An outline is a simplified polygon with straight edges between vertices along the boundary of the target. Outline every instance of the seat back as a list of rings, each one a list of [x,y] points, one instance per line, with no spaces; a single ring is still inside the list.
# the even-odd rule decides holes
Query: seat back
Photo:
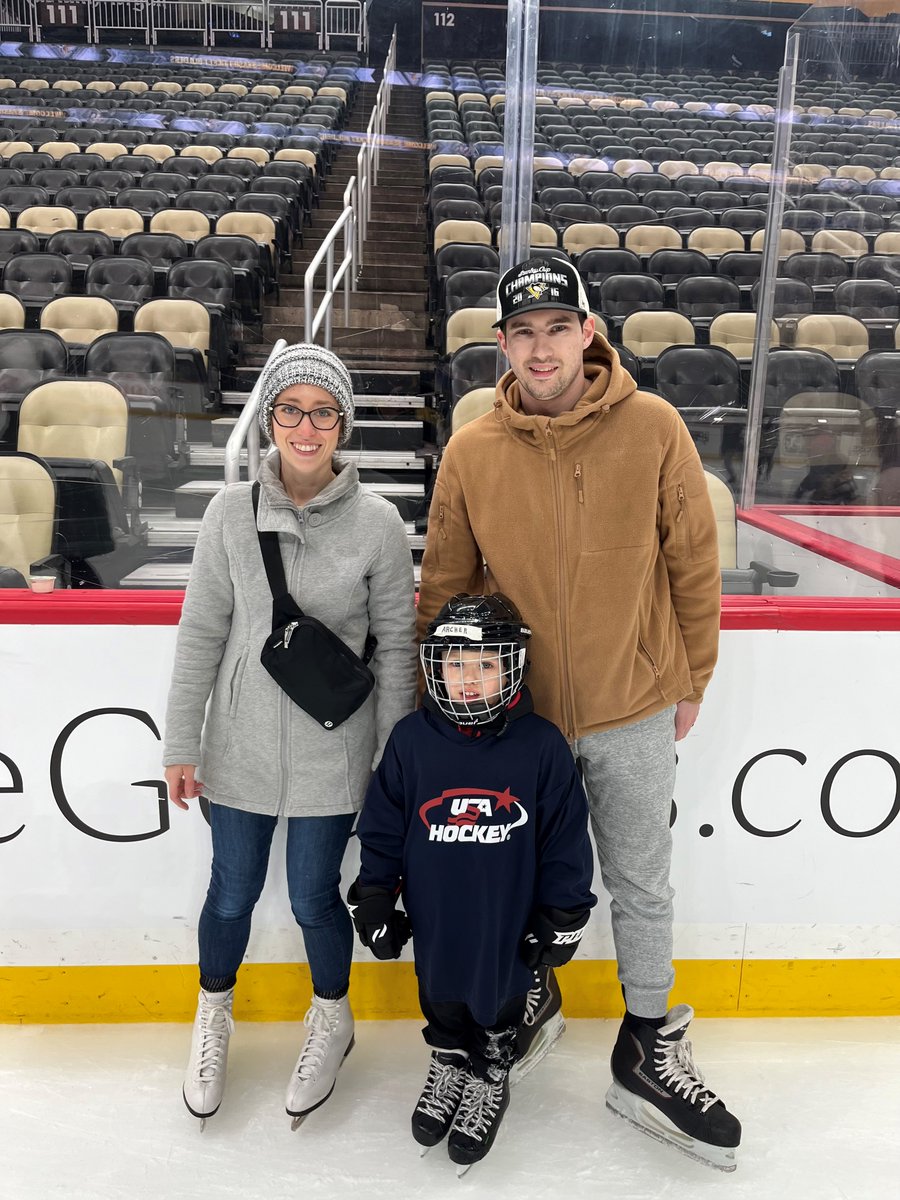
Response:
[[[2,278],[3,290],[16,296],[25,304],[43,304],[59,295],[67,293],[71,289],[72,269],[67,259],[56,254],[26,252],[12,256],[3,267]]]
[[[730,352],[738,360],[749,360],[752,356],[757,334],[757,318],[755,313],[727,312],[716,316],[711,323],[709,333],[709,344],[720,346]],[[773,320],[770,327],[770,347],[778,346],[780,339],[778,327]]]
[[[85,215],[83,222],[83,229],[102,232],[115,239],[123,239],[134,233],[142,232],[144,228],[144,221],[141,213],[134,209],[125,207],[106,207],[92,210]]]
[[[451,414],[451,434],[456,432],[464,425],[491,411],[495,403],[496,391],[494,387],[483,387],[470,390],[462,395],[453,406]]]
[[[163,299],[147,301],[136,312],[134,318],[134,332],[159,333],[176,348],[199,350],[205,362],[209,355],[210,338],[210,316],[204,305],[192,299]]]
[[[679,313],[668,311],[638,311],[630,314],[625,320],[622,329],[622,344],[639,358],[654,358],[668,347],[676,345],[693,345],[695,340],[694,329],[689,319]]]
[[[861,321],[851,316],[838,313],[806,315],[797,322],[794,343],[798,348],[810,348],[822,350],[836,360],[856,360],[869,350],[868,332]]]
[[[75,212],[70,208],[62,206],[31,206],[21,212],[17,221],[17,228],[28,230],[37,234],[46,235],[51,235],[59,230],[77,230],[78,220]]]
[[[180,237],[186,242],[194,242],[210,234],[210,220],[204,213],[189,209],[165,209],[152,214],[149,227],[151,233],[172,233]]]
[[[448,318],[445,336],[445,353],[452,354],[467,344],[475,342],[496,342],[496,332],[492,327],[497,316],[494,307],[487,308],[471,307],[457,310]]]
[[[103,461],[111,470],[120,488],[123,474],[112,465],[125,456],[127,447],[128,415],[125,398],[119,389],[108,383],[84,380],[61,380],[40,385],[24,398],[20,411],[18,449],[45,458],[75,458]]]
[[[55,332],[67,343],[88,344],[103,335],[118,330],[118,314],[116,308],[109,300],[96,296],[62,296],[44,306],[40,318],[40,329]]]
[[[705,470],[707,489],[714,513],[718,542],[720,566],[722,570],[737,569],[737,527],[735,501],[727,484],[721,479]]]
[[[56,503],[56,488],[52,474],[40,459],[30,454],[0,452],[0,567],[18,570],[27,580],[32,564],[47,557],[52,551]]]

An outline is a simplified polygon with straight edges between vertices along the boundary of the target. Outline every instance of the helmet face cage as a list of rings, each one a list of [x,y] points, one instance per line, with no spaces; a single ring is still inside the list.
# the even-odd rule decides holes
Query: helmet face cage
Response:
[[[458,633],[444,638],[439,635],[428,638],[420,647],[420,659],[428,692],[443,714],[457,725],[472,726],[491,723],[503,713],[522,686],[526,664],[526,650],[521,641],[501,641],[484,643],[459,637]]]

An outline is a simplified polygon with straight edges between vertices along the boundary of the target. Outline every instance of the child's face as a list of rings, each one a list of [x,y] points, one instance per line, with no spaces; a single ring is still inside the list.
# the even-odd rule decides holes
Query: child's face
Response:
[[[459,647],[451,647],[442,654],[442,669],[449,700],[454,704],[465,705],[482,702],[492,704],[499,698],[505,678],[501,672],[500,655],[496,648],[470,649]]]

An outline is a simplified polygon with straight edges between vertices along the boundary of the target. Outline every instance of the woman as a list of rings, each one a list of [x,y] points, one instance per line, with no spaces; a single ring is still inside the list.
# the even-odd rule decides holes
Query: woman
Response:
[[[213,854],[211,881],[199,923],[200,994],[183,1094],[189,1112],[202,1120],[216,1112],[222,1099],[236,975],[248,943],[252,911],[264,884],[272,836],[279,816],[287,817],[286,870],[291,907],[303,935],[313,983],[313,1000],[305,1019],[306,1037],[287,1090],[286,1107],[296,1122],[330,1096],[340,1064],[353,1043],[353,1018],[347,998],[352,948],[352,924],[339,892],[341,861],[372,770],[395,722],[413,708],[415,691],[414,590],[412,563],[404,524],[395,506],[361,488],[356,467],[335,461],[336,448],[348,441],[354,418],[351,377],[339,359],[325,348],[303,344],[286,348],[265,367],[260,379],[259,422],[274,447],[259,469],[258,517],[255,521],[249,482],[227,486],[211,501],[201,525],[180,624],[167,711],[164,760],[170,800],[181,809],[202,793],[209,799]],[[377,680],[373,694],[340,727],[327,731],[290,699],[260,663],[260,652],[272,629],[272,600],[256,531],[276,531],[290,593],[307,615],[319,618],[359,656],[369,634],[378,641],[370,666]]]

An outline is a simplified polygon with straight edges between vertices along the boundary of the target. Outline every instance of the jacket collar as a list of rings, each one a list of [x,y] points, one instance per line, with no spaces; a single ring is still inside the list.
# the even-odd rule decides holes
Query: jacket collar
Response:
[[[526,436],[541,444],[545,443],[548,426],[552,425],[560,436],[580,425],[584,429],[609,412],[610,407],[626,399],[637,390],[637,385],[629,373],[622,367],[617,353],[603,335],[595,333],[592,343],[584,352],[584,374],[590,384],[573,409],[554,418],[523,413],[521,406],[520,387],[512,370],[505,372],[496,386],[495,417],[505,424],[509,432]]]
[[[260,498],[258,528],[264,532],[269,531],[299,534],[304,523],[299,517],[317,514],[323,525],[338,517],[359,496],[360,488],[358,470],[353,463],[343,463],[334,479],[329,482],[324,489],[300,509],[287,494],[281,479],[280,453],[273,449],[261,462],[257,478],[260,483]]]

